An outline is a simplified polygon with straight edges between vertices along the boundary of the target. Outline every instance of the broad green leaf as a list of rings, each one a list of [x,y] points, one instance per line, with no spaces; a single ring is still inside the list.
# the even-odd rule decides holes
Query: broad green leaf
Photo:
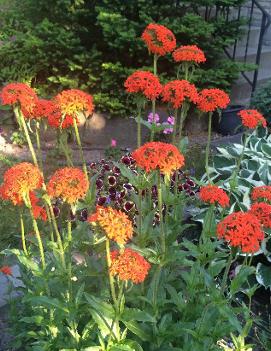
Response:
[[[135,320],[136,321],[144,322],[148,322],[155,323],[156,319],[152,316],[146,312],[139,309],[134,308],[130,308],[126,307],[122,315],[121,316],[121,320],[123,321],[127,321],[127,322]]]
[[[256,276],[257,282],[263,286],[267,289],[271,289],[271,267],[269,266],[265,266],[264,264],[260,263],[259,262],[256,268]]]

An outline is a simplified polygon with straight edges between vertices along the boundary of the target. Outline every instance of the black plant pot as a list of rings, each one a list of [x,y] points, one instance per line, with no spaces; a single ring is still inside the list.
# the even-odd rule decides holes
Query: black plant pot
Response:
[[[216,115],[214,122],[214,127],[217,132],[223,135],[233,135],[241,132],[244,131],[240,117],[238,116],[238,112],[239,112],[245,108],[244,106],[240,105],[232,105],[223,110],[220,119],[218,115]]]

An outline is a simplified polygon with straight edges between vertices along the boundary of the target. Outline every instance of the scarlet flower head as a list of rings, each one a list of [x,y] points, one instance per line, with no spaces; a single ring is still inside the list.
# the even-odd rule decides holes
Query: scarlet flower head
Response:
[[[12,275],[12,271],[11,267],[7,266],[3,266],[0,268],[0,272],[1,272],[6,275]]]
[[[131,249],[127,248],[122,253],[115,251],[111,252],[111,260],[112,260],[110,268],[110,274],[114,276],[118,276],[120,280],[125,281],[131,281],[136,284],[141,283],[145,280],[151,267],[148,261],[145,260],[144,257],[139,254]]]
[[[260,186],[253,188],[252,192],[251,197],[253,201],[266,201],[271,203],[271,186],[263,185],[265,186]]]
[[[155,100],[161,94],[162,90],[162,86],[159,81],[158,77],[156,76],[152,73],[148,71],[136,71],[130,75],[126,80],[124,84],[125,88],[128,93],[139,93],[144,95],[146,99],[153,100]]]
[[[83,199],[86,195],[89,186],[89,182],[84,173],[81,169],[72,167],[65,167],[56,171],[51,177],[48,183],[47,189],[48,195],[52,198],[62,198],[66,202],[70,204],[75,204],[78,200]]]
[[[261,125],[264,127],[266,127],[267,123],[264,117],[261,113],[256,110],[251,109],[249,110],[243,110],[238,113],[242,121],[242,124],[246,127],[251,129],[256,128],[260,125]]]
[[[149,51],[154,54],[162,56],[166,55],[166,54],[171,52],[175,49],[176,45],[176,39],[174,35],[169,29],[162,25],[151,23],[145,29],[141,37],[147,46]]]
[[[124,212],[108,207],[97,206],[95,213],[88,217],[88,222],[93,223],[97,223],[104,231],[109,239],[113,240],[120,245],[126,244],[128,240],[132,238],[133,234],[133,228],[132,223],[129,218]]]
[[[23,116],[27,119],[35,119],[39,120],[44,118],[48,118],[57,108],[55,104],[52,101],[44,99],[37,99],[34,106],[32,110],[30,112],[27,108],[26,110],[24,105],[22,106],[22,110]]]
[[[198,99],[198,93],[196,88],[194,84],[191,83],[186,80],[174,80],[164,85],[162,94],[163,100],[164,102],[168,102],[172,104],[172,106],[176,109],[180,107],[186,99],[194,103],[197,103]]]
[[[215,89],[204,89],[199,93],[198,104],[198,108],[204,112],[212,112],[216,110],[217,109],[225,109],[230,102],[230,99],[227,93],[219,89],[213,88]]]
[[[199,196],[202,201],[211,204],[218,204],[222,207],[228,207],[230,202],[230,200],[226,192],[222,189],[217,186],[213,185],[209,185],[202,187],[200,190]]]
[[[204,53],[198,46],[194,45],[185,45],[187,46],[182,46],[178,48],[174,51],[172,55],[175,62],[181,62],[185,61],[198,63],[202,63],[206,61],[206,58]]]
[[[148,173],[151,171],[158,170],[163,174],[169,177],[171,173],[172,173],[184,165],[184,156],[180,152],[177,147],[171,144],[160,142],[150,142],[145,144],[137,149],[132,153],[132,158],[135,159],[137,166],[143,169]]]
[[[264,238],[264,232],[262,231],[261,224],[255,215],[251,213],[238,212],[234,212],[228,216],[218,224],[217,229],[217,235],[219,239],[223,238],[228,241],[231,246],[236,247],[240,247],[241,251],[245,253],[254,253],[258,251],[260,247],[260,243]]]
[[[68,89],[70,90],[65,90],[60,93],[56,96],[55,100],[57,104],[60,108],[62,115],[78,116],[76,115],[79,113],[83,113],[87,116],[91,115],[94,109],[93,98],[91,95],[77,89]]]
[[[263,202],[261,203],[256,203],[252,205],[250,210],[249,212],[256,216],[264,228],[271,228],[271,205]]]
[[[45,221],[47,220],[47,216],[46,211],[42,206],[38,205],[39,201],[39,199],[34,192],[30,192],[30,200],[34,217],[36,219],[40,218],[41,220]]]
[[[22,83],[8,83],[2,90],[0,94],[0,97],[3,105],[14,105],[19,104],[22,109],[23,107],[25,111],[27,111],[31,112],[33,109],[35,105],[38,98],[34,90],[26,84]]]
[[[10,200],[15,205],[21,205],[23,202],[25,196],[29,196],[29,193],[41,188],[43,182],[43,178],[41,172],[37,167],[30,163],[23,162],[13,166],[7,170],[4,174],[4,181],[2,185],[0,194],[2,198],[6,200]]]

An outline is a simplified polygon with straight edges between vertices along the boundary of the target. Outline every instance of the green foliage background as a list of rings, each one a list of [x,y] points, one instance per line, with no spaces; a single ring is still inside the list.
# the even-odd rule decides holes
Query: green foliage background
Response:
[[[152,60],[139,36],[150,21],[168,26],[175,34],[179,44],[197,44],[206,52],[208,61],[198,71],[194,79],[200,87],[207,86],[229,89],[233,80],[237,77],[239,71],[243,68],[242,64],[232,62],[223,55],[223,48],[231,44],[240,34],[240,25],[244,22],[233,20],[226,25],[226,5],[238,6],[245,0],[174,0],[58,0],[1,0],[0,5],[1,40],[0,53],[0,80],[2,84],[6,82],[20,80],[32,81],[32,85],[44,91],[40,92],[50,95],[64,88],[81,88],[94,94],[96,105],[101,111],[107,111],[111,114],[125,115],[131,107],[127,100],[123,87],[123,83],[128,74],[136,68],[150,66]],[[159,63],[159,70],[167,73],[167,77],[173,76],[177,67],[169,60],[160,58]],[[207,12],[202,10],[207,5]],[[214,17],[215,10],[219,16]]]

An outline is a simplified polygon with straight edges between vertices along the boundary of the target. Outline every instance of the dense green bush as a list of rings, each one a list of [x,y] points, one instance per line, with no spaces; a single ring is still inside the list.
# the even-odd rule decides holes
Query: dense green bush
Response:
[[[242,64],[232,62],[223,55],[223,49],[234,41],[238,35],[242,21],[233,21],[225,25],[225,6],[230,5],[236,6],[245,0],[210,0],[176,1],[170,0],[162,1],[132,0],[128,1],[116,0],[102,0],[98,1],[84,0],[14,0],[1,5],[0,16],[1,28],[0,37],[1,41],[0,52],[0,83],[16,80],[31,81],[35,87],[45,86],[47,95],[51,95],[60,88],[76,87],[91,91],[95,96],[95,102],[99,109],[114,114],[125,114],[129,109],[122,83],[132,69],[151,65],[151,60],[140,38],[143,29],[149,22],[156,22],[168,26],[175,34],[179,43],[183,44],[192,43],[198,44],[206,53],[208,61],[198,72],[194,79],[202,86],[217,86],[227,90],[242,68]],[[159,65],[171,75],[176,67],[160,58]],[[211,8],[216,9],[218,16],[214,17]],[[201,6],[208,6],[205,16]]]

